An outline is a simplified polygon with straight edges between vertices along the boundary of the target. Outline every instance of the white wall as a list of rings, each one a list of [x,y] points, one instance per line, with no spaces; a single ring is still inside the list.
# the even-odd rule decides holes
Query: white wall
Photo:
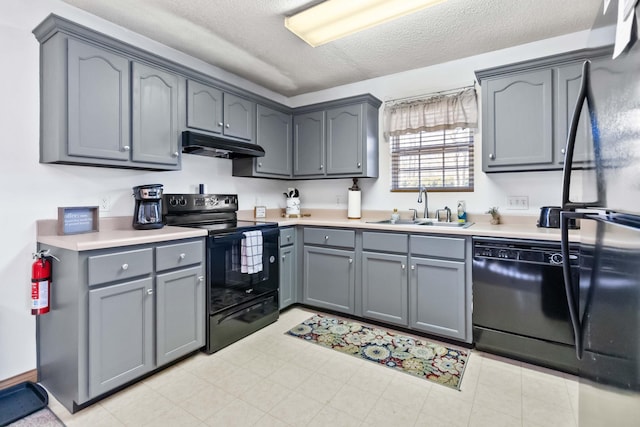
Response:
[[[228,73],[74,8],[58,0],[4,0],[0,5],[0,50],[4,58],[0,73],[2,101],[0,105],[0,143],[3,155],[0,159],[0,194],[3,204],[0,214],[2,244],[0,248],[0,381],[36,367],[35,322],[29,311],[30,267],[31,255],[36,249],[36,219],[55,218],[58,206],[97,205],[103,195],[111,196],[112,208],[107,216],[131,215],[133,210],[132,186],[160,182],[167,192],[195,192],[198,183],[206,183],[210,192],[231,192],[240,194],[240,209],[250,209],[257,200],[271,208],[285,206],[281,193],[294,184],[301,190],[305,207],[343,208],[350,180],[302,181],[291,183],[281,181],[231,177],[231,161],[184,155],[181,172],[154,172],[59,165],[38,164],[39,123],[39,45],[30,31],[50,13],[55,13],[280,102],[294,106],[368,92],[384,100],[470,84],[474,80],[473,70],[583,47],[586,34],[577,34],[492,53],[288,99]],[[559,203],[559,173],[507,174],[487,176],[482,173],[478,155],[476,166],[476,191],[472,193],[434,194],[430,196],[430,207],[453,206],[456,199],[466,199],[469,212],[480,212],[493,205],[503,206],[506,194],[529,195],[532,213],[541,205]],[[380,158],[380,179],[362,181],[364,209],[404,209],[415,206],[416,194],[390,194],[389,189],[388,145],[381,141]],[[341,195],[342,203],[337,207],[335,195]],[[480,150],[480,135],[476,135],[478,154]]]

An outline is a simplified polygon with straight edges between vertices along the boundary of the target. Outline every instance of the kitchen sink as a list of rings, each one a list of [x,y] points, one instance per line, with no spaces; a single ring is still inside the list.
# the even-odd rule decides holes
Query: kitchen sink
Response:
[[[373,221],[368,221],[368,223],[380,224],[399,225],[413,225],[435,227],[462,228],[467,228],[473,225],[475,223],[471,222],[460,223],[458,222],[443,222],[424,219],[411,220],[405,219],[395,220],[397,221],[393,222],[388,219],[387,220]]]

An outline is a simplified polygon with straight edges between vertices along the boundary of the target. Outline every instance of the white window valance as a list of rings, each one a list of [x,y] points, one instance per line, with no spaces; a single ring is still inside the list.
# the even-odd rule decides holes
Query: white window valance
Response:
[[[429,132],[444,130],[452,130],[458,128],[477,128],[478,117],[477,98],[475,88],[470,87],[452,94],[440,94],[415,100],[386,103],[384,111],[384,132],[385,138],[411,133],[417,133],[422,131]]]

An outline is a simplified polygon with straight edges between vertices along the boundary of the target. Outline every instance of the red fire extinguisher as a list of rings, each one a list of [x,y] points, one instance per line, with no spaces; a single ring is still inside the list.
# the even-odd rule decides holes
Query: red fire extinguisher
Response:
[[[49,251],[40,251],[32,255],[35,260],[32,265],[31,290],[31,314],[36,315],[48,313],[50,309],[51,271],[52,263]]]

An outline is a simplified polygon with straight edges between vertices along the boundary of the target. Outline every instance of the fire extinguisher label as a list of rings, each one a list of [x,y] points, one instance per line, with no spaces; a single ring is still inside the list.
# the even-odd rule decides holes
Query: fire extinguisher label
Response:
[[[49,294],[48,296],[49,287],[49,283],[46,279],[45,281],[41,281],[32,283],[32,299],[31,309],[40,309],[48,306]]]

